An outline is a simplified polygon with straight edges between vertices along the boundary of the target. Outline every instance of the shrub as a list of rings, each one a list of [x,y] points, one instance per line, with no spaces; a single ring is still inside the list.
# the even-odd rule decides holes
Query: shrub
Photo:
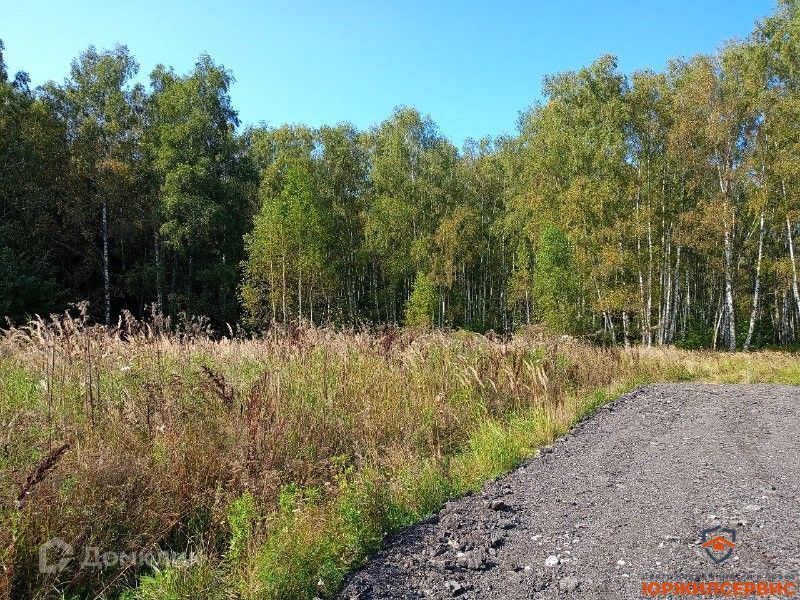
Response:
[[[406,304],[405,315],[405,322],[406,326],[428,328],[433,327],[437,300],[437,295],[434,282],[430,276],[422,272],[418,272],[413,287],[411,294]]]

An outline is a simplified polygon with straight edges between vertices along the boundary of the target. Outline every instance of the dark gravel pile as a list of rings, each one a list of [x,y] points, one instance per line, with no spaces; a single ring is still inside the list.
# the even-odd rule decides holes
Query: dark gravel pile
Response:
[[[800,387],[765,385],[702,385],[660,384],[645,387],[610,404],[512,474],[486,485],[482,492],[450,503],[437,516],[392,538],[372,561],[351,576],[340,598],[495,598],[499,599],[578,598],[641,598],[642,581],[799,579],[800,573]],[[730,558],[717,566],[701,547],[701,530],[719,525],[737,530],[736,546]]]

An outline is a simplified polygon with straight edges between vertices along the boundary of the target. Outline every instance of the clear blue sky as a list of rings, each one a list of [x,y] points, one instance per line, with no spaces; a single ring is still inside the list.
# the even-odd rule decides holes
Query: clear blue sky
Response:
[[[432,116],[444,133],[459,145],[465,138],[514,132],[517,113],[539,97],[541,76],[586,65],[603,52],[616,54],[624,72],[646,67],[661,69],[669,58],[713,51],[725,40],[747,35],[755,21],[774,11],[774,0],[588,0],[572,1],[519,0],[496,3],[446,0],[315,2],[299,0],[275,1],[145,0],[136,2],[75,0],[7,1],[0,3],[0,36],[5,42],[9,71],[27,70],[36,85],[51,79],[61,81],[67,74],[71,59],[89,44],[105,49],[118,42],[127,44],[140,63],[143,78],[159,61],[186,72],[203,50],[233,71],[237,81],[231,93],[243,123],[304,123],[315,126],[349,120],[363,129],[384,119],[396,105],[411,105]]]

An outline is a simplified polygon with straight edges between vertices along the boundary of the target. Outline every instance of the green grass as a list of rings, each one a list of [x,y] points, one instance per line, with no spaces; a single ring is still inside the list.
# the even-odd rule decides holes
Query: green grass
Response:
[[[75,328],[69,336],[42,339],[18,335],[0,344],[0,421],[12,424],[13,440],[0,456],[0,560],[5,567],[0,589],[21,597],[92,597],[103,590],[102,597],[130,600],[197,597],[254,599],[331,597],[347,573],[377,549],[384,537],[435,513],[447,500],[478,489],[487,481],[509,471],[604,404],[639,385],[653,381],[687,381],[800,383],[800,365],[794,355],[775,353],[729,355],[668,349],[609,350],[561,340],[543,341],[519,337],[505,345],[467,332],[421,334],[407,331],[390,339],[309,329],[292,338],[180,342],[176,339],[135,337],[124,343],[98,329]],[[115,551],[190,551],[203,558],[192,563],[102,571],[69,570],[50,578],[37,573],[38,545],[52,536]],[[52,447],[67,441],[74,446],[33,489],[21,511],[13,503],[25,479]]]

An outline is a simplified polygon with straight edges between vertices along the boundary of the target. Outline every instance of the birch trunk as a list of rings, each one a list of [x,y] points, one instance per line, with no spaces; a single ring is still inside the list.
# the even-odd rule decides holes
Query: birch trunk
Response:
[[[676,330],[676,325],[678,319],[680,284],[681,245],[676,248],[676,262],[673,280],[672,305],[671,316],[669,320],[668,335],[667,343],[672,343],[674,339]]]
[[[748,333],[743,348],[744,352],[748,352],[750,347],[754,330],[756,320],[759,308],[760,280],[760,274],[763,251],[763,244],[765,232],[765,218],[763,210],[760,215],[760,220],[759,239],[755,279],[752,306],[748,329]]]
[[[793,245],[793,239],[791,222],[787,213],[786,221],[788,244],[791,263],[792,265],[792,289],[797,311],[800,312],[800,293],[798,290],[798,278]]]
[[[733,294],[733,276],[732,269],[733,253],[731,235],[730,229],[726,219],[724,236],[725,240],[725,312],[727,316],[728,326],[728,349],[732,352],[736,352],[735,320]]]
[[[645,301],[644,280],[641,264],[641,238],[639,230],[640,216],[639,195],[637,192],[636,211],[637,233],[637,268],[639,288],[640,306],[641,344],[646,344],[647,329],[650,325],[647,321],[646,314],[647,309]]]
[[[161,315],[163,304],[162,277],[162,272],[160,246],[158,232],[154,232],[154,254],[156,270],[157,301],[157,314]]]
[[[274,266],[272,258],[270,260],[270,264],[269,269],[270,273],[269,278],[270,291],[270,295],[272,311],[272,324],[275,324],[277,320],[277,309],[276,298],[274,293],[275,287]]]
[[[624,342],[624,346],[626,349],[631,347],[630,346],[629,332],[630,328],[630,319],[627,311],[623,311],[622,316],[623,332]]]
[[[647,346],[652,346],[652,308],[653,286],[653,252],[652,229],[652,223],[648,200],[648,269],[647,292],[646,321],[646,328]]]
[[[782,296],[783,303],[783,307],[781,319],[781,337],[782,335],[781,342],[784,344],[788,343],[790,338],[789,331],[790,333],[789,314],[789,306],[788,293],[784,292]]]
[[[298,274],[298,323],[301,323],[303,318],[303,307],[302,284],[302,268],[300,268]]]
[[[685,269],[686,296],[685,301],[684,307],[684,311],[681,334],[684,338],[685,336],[688,322],[691,309],[690,297],[690,288],[689,273],[688,269]]]
[[[671,244],[671,232],[669,232],[666,239],[665,258],[663,262],[662,295],[663,297],[663,290],[666,290],[666,298],[662,300],[662,304],[660,316],[659,345],[663,345],[668,342],[668,334],[670,326],[670,322],[672,295]]]
[[[104,200],[102,203],[102,255],[103,271],[104,293],[104,302],[105,324],[109,327],[111,316],[110,285],[109,249],[108,248],[108,223],[107,204]]]
[[[284,325],[287,321],[287,287],[286,271],[287,267],[286,262],[285,248],[282,254],[282,316]]]

